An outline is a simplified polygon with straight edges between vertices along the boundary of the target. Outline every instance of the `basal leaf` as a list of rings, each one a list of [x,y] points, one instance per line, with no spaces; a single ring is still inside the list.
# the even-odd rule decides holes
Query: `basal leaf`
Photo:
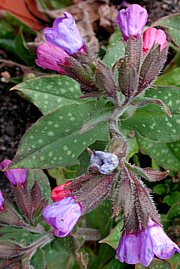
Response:
[[[21,92],[23,96],[36,105],[43,114],[46,114],[51,112],[58,108],[66,105],[80,102],[79,98],[81,94],[79,84],[74,80],[66,76],[62,76],[46,76],[27,81],[19,84],[12,88],[12,90],[17,90]]]
[[[127,269],[127,265],[124,263],[122,263],[117,260],[114,259],[112,260],[104,267],[102,268],[105,269]]]
[[[65,166],[78,164],[78,157],[86,148],[97,140],[107,140],[107,131],[105,123],[100,123],[99,125],[83,134],[81,135],[79,131],[85,122],[104,113],[105,113],[102,107],[98,107],[95,102],[88,102],[83,104],[74,104],[62,107],[51,113],[39,119],[26,133],[23,137],[20,143],[19,148],[13,162],[13,167],[40,168],[51,168],[59,166]]]
[[[161,143],[172,142],[176,141],[180,139],[180,90],[176,87],[171,87],[159,86],[155,89],[151,89],[147,91],[146,96],[157,99],[161,99],[164,103],[170,110],[172,114],[172,117],[168,117],[162,110],[161,108],[154,104],[150,104],[145,106],[138,109],[132,117],[122,121],[122,128],[133,130],[137,132],[145,138],[161,142]]]
[[[174,15],[170,15],[163,17],[154,23],[153,26],[160,26],[166,29],[168,33],[174,42],[177,46],[180,46],[180,27],[179,29],[180,21],[180,14],[172,14]]]
[[[137,138],[137,140],[140,150],[144,153],[148,155],[155,160],[158,164],[166,169],[168,169],[174,171],[179,171],[180,163],[180,141],[175,142],[171,143],[163,143],[157,142],[150,140],[138,135]]]

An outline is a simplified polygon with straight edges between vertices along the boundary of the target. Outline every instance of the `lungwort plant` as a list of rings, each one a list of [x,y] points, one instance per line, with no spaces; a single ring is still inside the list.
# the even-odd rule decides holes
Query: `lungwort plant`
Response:
[[[176,86],[159,86],[153,83],[162,70],[167,58],[168,46],[167,35],[162,29],[149,27],[144,30],[148,17],[147,10],[136,4],[118,12],[117,21],[123,38],[108,51],[103,60],[99,59],[88,46],[80,34],[73,18],[67,11],[63,16],[55,20],[52,27],[44,30],[45,40],[38,46],[36,64],[42,68],[57,71],[59,75],[50,75],[33,79],[20,84],[14,87],[20,91],[39,108],[43,115],[25,134],[21,140],[17,153],[12,162],[6,159],[1,163],[1,167],[10,182],[13,193],[13,207],[6,196],[0,195],[0,218],[3,225],[0,256],[2,260],[0,268],[6,268],[12,264],[17,264],[23,268],[77,268],[126,268],[126,264],[141,264],[147,268],[155,257],[168,260],[176,252],[180,252],[178,246],[168,237],[163,229],[158,212],[152,198],[151,191],[142,180],[153,182],[163,180],[168,174],[168,170],[156,171],[150,168],[142,168],[128,161],[138,149],[137,145],[150,155],[156,155],[160,145],[177,143],[180,136],[179,129],[180,121],[178,117],[180,92]],[[49,174],[53,171],[62,171],[63,167],[69,167],[70,171],[74,166],[79,167],[75,178],[63,182],[52,190],[52,203],[48,203],[50,191],[46,175],[40,169],[49,169]],[[97,244],[92,248],[88,242],[100,241],[101,245],[97,251]],[[103,243],[107,243],[116,249],[116,256],[110,247]],[[168,169],[171,164],[168,160],[164,167]],[[155,263],[157,267],[159,261],[155,258]],[[166,266],[162,261],[159,266]],[[110,205],[112,209],[110,216]]]

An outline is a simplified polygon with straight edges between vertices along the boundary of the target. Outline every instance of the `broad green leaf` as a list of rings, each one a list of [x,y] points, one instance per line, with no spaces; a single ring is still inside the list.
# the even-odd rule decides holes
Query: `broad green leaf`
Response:
[[[124,56],[125,50],[124,43],[118,27],[117,28],[114,34],[111,36],[107,50],[107,52],[104,57],[103,60],[103,61],[108,67],[112,68],[115,63],[121,58]]]
[[[16,54],[15,49],[15,44],[13,39],[0,39],[0,48],[2,48],[7,51],[11,53]]]
[[[21,245],[23,247],[25,247],[31,244],[42,237],[42,234],[35,233],[31,233],[31,232],[26,230],[26,229],[10,227],[2,227],[4,226],[0,227],[0,236],[1,240],[10,241],[14,242]]]
[[[6,12],[6,21],[10,24],[14,26],[14,27],[18,29],[20,28],[24,31],[22,32],[27,32],[27,33],[35,35],[35,33],[29,26],[24,23],[11,13],[10,12]]]
[[[13,38],[14,34],[13,36],[13,28],[5,21],[1,19],[0,24],[0,39],[7,39],[5,38],[9,39]]]
[[[164,197],[163,202],[164,203],[168,204],[170,206],[174,205],[175,203],[180,202],[180,192],[178,191],[174,191],[176,192],[172,192],[171,194]]]
[[[105,243],[109,245],[113,248],[115,249],[117,248],[121,237],[123,226],[123,221],[120,221],[116,226],[110,233],[109,235],[99,242],[101,243]]]
[[[22,31],[23,30],[20,30],[15,39],[15,50],[17,55],[22,61],[28,65],[33,65],[34,63],[35,56],[32,52],[31,53],[27,47]]]
[[[58,268],[67,269],[71,268],[73,269],[75,262],[73,255],[73,244],[71,236],[66,238],[55,238],[52,243],[49,244],[44,247],[43,250],[44,252],[47,269],[53,269]]]
[[[164,28],[168,33],[174,42],[177,46],[180,46],[180,26],[179,28],[180,22],[180,14],[172,14],[174,15],[169,15],[161,18],[152,25],[155,26],[160,26]]]
[[[19,84],[12,88],[12,90],[17,90],[21,92],[23,96],[36,105],[43,114],[47,114],[55,110],[60,107],[75,103],[80,103],[80,99],[81,94],[79,84],[74,80],[66,76],[46,76],[30,80]]]
[[[106,113],[102,107],[98,107],[96,103],[91,101],[83,104],[74,104],[62,107],[51,113],[39,119],[26,133],[21,140],[18,150],[13,162],[13,167],[40,168],[51,168],[59,166],[65,166],[78,164],[79,162],[77,158],[86,148],[97,140],[107,140],[107,131],[105,123],[101,123],[93,129],[92,129],[81,135],[79,131],[85,122],[104,113]]]
[[[97,257],[93,263],[88,265],[88,269],[97,269],[104,268],[105,265],[113,258],[114,258],[115,254],[115,252],[111,247],[106,244],[101,244],[98,251],[97,256]]]
[[[174,171],[179,171],[180,163],[180,141],[179,141],[172,143],[161,143],[150,140],[138,135],[137,138],[137,142],[141,151],[146,154],[148,155],[158,163],[158,164],[166,169],[168,169]]]
[[[31,265],[33,265],[34,269],[45,269],[46,267],[45,259],[43,250],[39,248],[38,250],[37,248],[37,250],[31,259]]]
[[[102,268],[105,269],[127,269],[127,265],[118,261],[119,260],[112,259],[114,260],[112,260],[104,267]]]
[[[167,192],[167,188],[165,184],[164,186],[164,182],[163,184],[157,184],[157,185],[153,187],[153,190],[156,194],[161,195],[168,193]]]
[[[161,143],[172,142],[176,141],[180,139],[180,90],[176,87],[172,87],[158,86],[157,89],[151,89],[147,91],[146,96],[151,98],[160,99],[167,105],[170,110],[172,114],[171,118],[166,115],[158,105],[152,104],[147,105],[136,110],[135,114],[130,118],[126,120],[122,120],[122,128],[128,129],[130,130],[134,130],[138,133],[145,138],[161,142]]]
[[[135,269],[172,269],[171,264],[169,262],[158,259],[155,258],[148,267],[144,267],[143,265],[139,264],[138,263],[135,267]]]
[[[167,214],[167,218],[169,219],[180,218],[180,202],[179,202],[175,204],[169,209],[169,210]]]
[[[99,230],[102,236],[106,236],[108,234],[110,225],[111,223],[111,218],[110,220],[111,214],[111,206],[109,201],[107,200],[106,200],[97,208],[89,213],[86,217],[87,222],[87,226],[91,228],[94,228]]]
[[[35,181],[40,185],[42,193],[42,196],[47,198],[48,199],[52,198],[51,197],[51,189],[50,184],[48,178],[44,172],[40,169],[29,169],[27,179],[29,188],[31,189]]]
[[[175,68],[166,73],[161,75],[156,79],[155,84],[158,85],[172,85],[180,87],[180,67],[176,67],[178,68]]]

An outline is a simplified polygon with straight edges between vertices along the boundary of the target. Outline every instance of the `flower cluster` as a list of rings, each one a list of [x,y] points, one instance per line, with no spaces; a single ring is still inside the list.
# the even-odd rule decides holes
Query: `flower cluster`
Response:
[[[80,35],[79,31],[75,23],[74,19],[69,13],[65,12],[63,17],[61,17],[55,20],[52,28],[46,28],[44,31],[46,41],[38,46],[36,64],[41,67],[47,69],[54,70],[64,75],[65,71],[61,66],[61,65],[66,63],[66,59],[79,51],[83,51],[84,40]]]
[[[83,93],[88,97],[96,97],[101,96],[110,97],[116,107],[112,116],[109,120],[109,131],[111,140],[107,151],[91,151],[90,164],[87,173],[73,180],[56,187],[52,192],[52,199],[54,203],[44,208],[42,213],[45,220],[52,227],[56,236],[64,237],[70,234],[80,217],[95,208],[107,198],[112,201],[114,217],[123,209],[124,215],[124,230],[117,251],[117,256],[120,261],[132,264],[141,263],[145,266],[149,265],[155,255],[162,259],[167,259],[173,255],[175,251],[179,252],[179,247],[168,238],[160,224],[159,215],[153,202],[148,189],[141,180],[139,174],[150,181],[155,181],[163,178],[168,174],[161,172],[154,172],[139,168],[140,174],[136,173],[137,169],[126,162],[127,143],[119,132],[118,125],[119,118],[127,107],[142,91],[149,87],[162,69],[166,60],[168,45],[166,35],[163,30],[150,27],[143,31],[148,19],[147,10],[134,3],[127,8],[119,11],[116,21],[120,28],[125,46],[125,56],[119,59],[114,67],[118,72],[119,85],[114,80],[113,72],[102,61],[98,60],[89,50],[80,34],[73,17],[65,11],[64,16],[55,20],[52,28],[46,28],[44,31],[46,42],[38,46],[37,53],[37,58],[36,62],[39,66],[53,70],[71,77],[79,82]],[[119,100],[118,90],[123,94],[123,99]]]
[[[118,258],[121,262],[125,262],[129,264],[133,264],[140,263],[144,265],[145,267],[149,266],[154,257],[154,255],[161,259],[169,259],[176,251],[180,254],[180,250],[178,247],[165,233],[161,225],[157,224],[151,219],[149,219],[146,229],[141,230],[137,235],[132,232],[128,233],[124,232],[123,233],[116,252]]]

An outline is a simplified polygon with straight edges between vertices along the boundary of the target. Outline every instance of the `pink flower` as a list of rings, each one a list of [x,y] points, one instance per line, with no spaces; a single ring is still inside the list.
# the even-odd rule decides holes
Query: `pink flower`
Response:
[[[160,46],[160,50],[162,51],[167,45],[167,41],[165,32],[163,30],[150,27],[144,32],[143,37],[143,52],[146,53],[152,48],[154,44],[159,44]]]
[[[44,208],[42,213],[44,218],[47,223],[48,224],[54,228],[54,234],[59,237],[64,237],[68,235],[73,229],[82,214],[82,208],[80,203],[76,203],[74,198],[72,197],[67,197],[54,203]]]
[[[149,266],[155,255],[161,259],[169,259],[174,253],[176,250],[180,254],[180,250],[178,247],[166,234],[161,226],[150,219],[147,225],[146,229],[142,230],[136,235],[132,232],[128,234],[124,231],[120,240],[119,245],[116,251],[117,256],[120,262],[125,262],[129,264],[133,264],[140,263],[145,266]]]
[[[46,40],[50,43],[62,49],[70,55],[72,55],[77,52],[80,51],[84,44],[84,41],[80,34],[75,22],[74,18],[69,13],[65,12],[64,13],[64,17],[57,18],[54,22],[52,28],[46,28],[44,31]]]
[[[53,202],[57,202],[57,201],[61,200],[71,194],[71,190],[68,190],[64,189],[64,187],[69,185],[70,183],[71,185],[71,181],[69,181],[65,183],[58,186],[53,189],[51,193],[51,197],[53,201]]]
[[[11,183],[16,186],[18,184],[24,185],[24,184],[26,180],[28,170],[27,169],[19,168],[15,168],[13,169],[12,169],[5,171],[4,172],[5,175],[10,182]],[[4,170],[11,162],[11,160],[6,159],[0,163],[0,169]]]
[[[4,205],[3,207],[4,203],[4,198],[1,191],[0,192],[0,210],[1,212],[4,208]]]
[[[65,72],[61,66],[60,68],[60,64],[65,64],[67,56],[68,57],[70,56],[62,49],[54,45],[47,42],[41,43],[38,47],[36,52],[37,54],[36,64],[41,67],[45,69],[48,69],[56,71],[62,74],[65,74]]]
[[[124,9],[120,10],[117,17],[116,21],[118,24],[122,33],[124,40],[127,41],[130,36],[133,36],[135,38],[142,34],[142,31],[147,21],[148,15],[146,9],[137,4],[132,4],[134,5],[130,5],[126,10]]]

